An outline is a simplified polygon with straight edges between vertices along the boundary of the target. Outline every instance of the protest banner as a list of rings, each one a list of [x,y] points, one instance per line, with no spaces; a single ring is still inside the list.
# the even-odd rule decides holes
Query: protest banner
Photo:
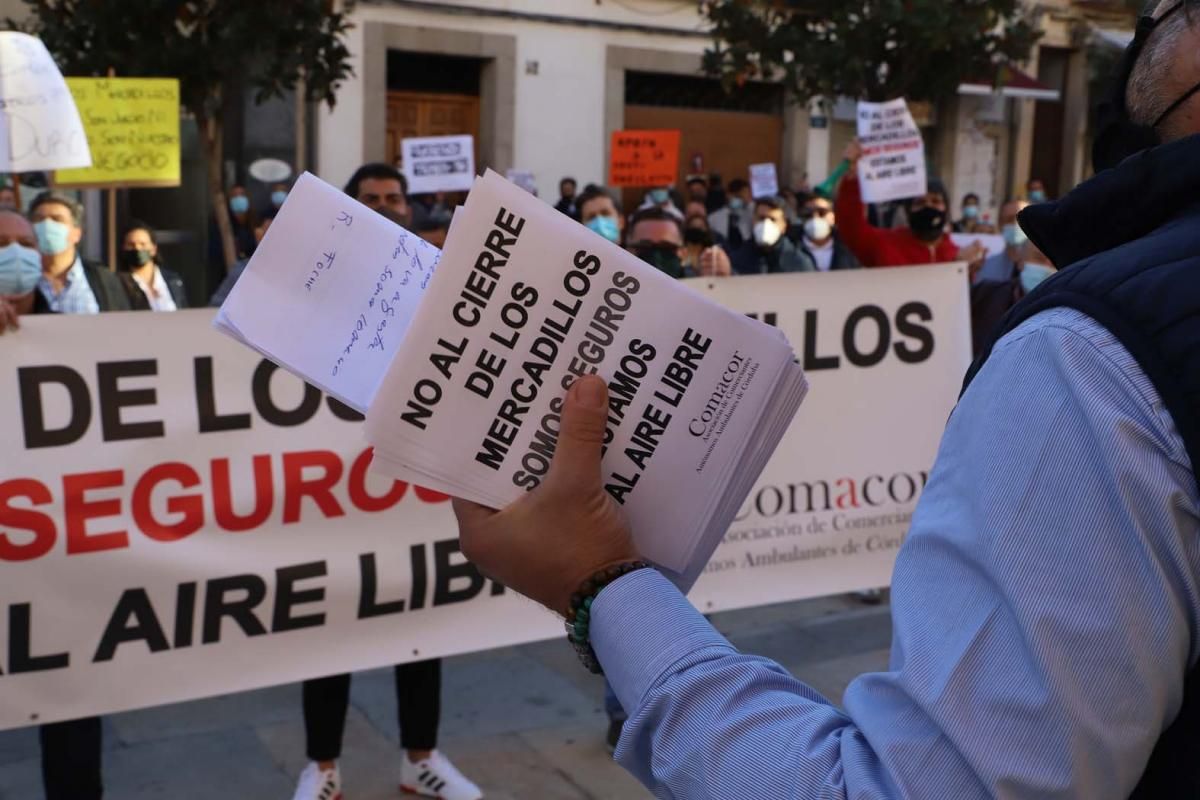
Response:
[[[996,234],[951,233],[950,238],[958,248],[965,248],[976,242],[983,244],[987,258],[1005,252],[1006,244],[1002,235]]]
[[[508,169],[505,175],[507,179],[532,194],[537,195],[537,188],[536,179],[534,173],[528,170]]]
[[[72,167],[85,167],[91,164],[88,141],[76,105],[58,68],[42,42],[33,36],[15,31],[0,31],[0,172],[17,173]]]
[[[409,194],[421,194],[441,192],[466,191],[470,189],[475,177],[474,141],[471,135],[407,138],[402,140],[401,147],[403,170],[407,180]]]
[[[862,150],[862,156],[858,164],[862,198],[866,203],[877,203],[923,195],[928,190],[924,146],[920,130],[914,122],[905,100],[901,98],[883,103],[859,102],[857,110],[857,131]]]
[[[357,416],[210,327],[212,311],[31,317],[0,348],[0,416],[0,641],[0,729],[105,713],[560,636],[562,624],[551,614],[483,579],[461,559],[450,505],[441,494],[372,477]],[[885,585],[970,355],[966,288],[961,267],[921,268],[742,278],[697,285],[730,306],[781,327],[795,345],[812,385],[811,395],[691,595],[698,608],[711,611]]]
[[[140,187],[172,187],[180,185],[180,108],[178,79],[169,78],[112,78],[72,77],[65,80],[78,108],[92,153],[92,167],[58,170],[55,176],[56,185],[66,187],[95,188]]]
[[[763,163],[761,164],[751,164],[749,168],[752,196],[756,199],[761,198],[774,197],[779,194],[779,189],[776,166],[774,163]]]
[[[610,186],[631,188],[673,186],[677,181],[681,134],[679,130],[627,130],[613,132],[611,140],[609,182]]]

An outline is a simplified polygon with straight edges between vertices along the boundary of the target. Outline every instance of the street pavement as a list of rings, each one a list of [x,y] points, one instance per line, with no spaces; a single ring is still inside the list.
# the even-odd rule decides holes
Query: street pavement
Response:
[[[606,727],[600,679],[583,670],[568,646],[555,641],[451,658],[445,661],[440,748],[494,800],[613,800],[651,796],[612,761],[603,741]],[[211,800],[215,798],[289,800],[305,760],[299,686],[291,685],[109,716],[105,722],[106,800]],[[836,702],[855,675],[885,667],[891,632],[888,605],[868,607],[849,595],[715,614],[712,622],[740,649],[773,658]],[[355,675],[341,767],[346,800],[398,799],[398,739],[392,671],[376,670]],[[36,730],[0,731],[0,800],[42,800]]]

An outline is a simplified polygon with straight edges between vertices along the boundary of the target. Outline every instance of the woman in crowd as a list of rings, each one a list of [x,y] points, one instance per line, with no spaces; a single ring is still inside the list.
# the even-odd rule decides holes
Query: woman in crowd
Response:
[[[184,283],[178,274],[162,266],[155,232],[149,225],[136,221],[128,228],[123,237],[122,249],[119,254],[119,267],[130,275],[144,294],[152,311],[171,311],[188,306]]]

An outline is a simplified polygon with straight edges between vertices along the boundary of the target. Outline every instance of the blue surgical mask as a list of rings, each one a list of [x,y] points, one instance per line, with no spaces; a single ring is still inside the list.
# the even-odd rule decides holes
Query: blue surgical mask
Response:
[[[1028,200],[1032,203],[1041,203],[1046,201],[1047,199],[1046,193],[1042,190],[1031,190],[1028,194]]]
[[[40,278],[42,266],[40,253],[33,249],[13,242],[8,245],[0,248],[0,295],[21,295],[32,291]]]
[[[1054,269],[1045,265],[1033,263],[1024,263],[1020,275],[1021,286],[1026,293],[1032,292],[1040,283],[1054,273]]]
[[[38,243],[38,247],[41,253],[53,256],[65,252],[70,246],[69,236],[71,230],[70,226],[52,219],[43,219],[33,225]]]
[[[236,196],[229,198],[229,206],[231,211],[236,214],[242,214],[248,212],[250,205],[248,196]]]
[[[971,220],[977,219],[979,215],[979,207],[975,205],[968,205],[963,207],[963,215],[964,219]]]
[[[1014,223],[1011,223],[1003,226],[1002,233],[1006,246],[1014,248],[1022,245],[1029,239],[1020,226]]]
[[[587,222],[585,226],[611,242],[615,243],[619,241],[620,235],[619,227],[616,219],[610,216],[598,215]]]
[[[739,197],[734,197],[729,200],[728,205],[731,211],[742,211],[745,207],[745,201]]]
[[[276,207],[281,207],[285,201],[288,193],[282,190],[277,190],[271,193],[271,202]]]
[[[649,192],[649,196],[652,203],[659,205],[663,204],[669,201],[669,192],[665,189],[656,189]]]

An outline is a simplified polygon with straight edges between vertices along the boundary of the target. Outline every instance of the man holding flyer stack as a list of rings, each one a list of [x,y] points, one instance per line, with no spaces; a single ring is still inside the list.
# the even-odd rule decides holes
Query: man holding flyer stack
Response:
[[[1167,0],[1140,22],[1120,79],[1114,118],[1097,143],[1097,174],[1059,202],[1030,207],[1020,217],[1033,242],[1063,269],[1040,284],[1006,319],[1002,334],[973,368],[897,561],[893,581],[894,635],[890,670],[857,678],[846,691],[842,710],[767,659],[741,654],[710,626],[669,581],[639,560],[626,518],[603,490],[600,470],[608,392],[601,378],[577,379],[565,401],[557,452],[544,484],[500,511],[456,500],[463,550],[485,573],[567,617],[586,663],[602,667],[629,714],[615,757],[659,796],[678,798],[1168,798],[1200,795],[1200,765],[1193,756],[1200,716],[1196,690],[1200,619],[1200,424],[1196,401],[1200,394],[1200,210],[1200,26],[1193,1]]]

